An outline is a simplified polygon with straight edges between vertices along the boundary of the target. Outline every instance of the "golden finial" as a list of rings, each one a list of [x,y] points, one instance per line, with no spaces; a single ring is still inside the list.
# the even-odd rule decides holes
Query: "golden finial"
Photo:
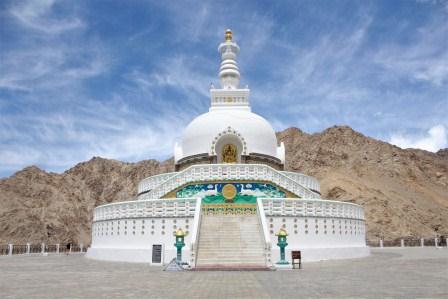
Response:
[[[275,235],[279,236],[286,236],[288,235],[285,229],[283,228],[284,227],[280,228],[279,232]]]
[[[177,231],[174,232],[174,235],[177,237],[183,237],[187,235],[186,231],[185,233],[181,228],[178,228]]]
[[[227,29],[225,33],[225,40],[228,41],[232,41],[232,31],[229,29]]]

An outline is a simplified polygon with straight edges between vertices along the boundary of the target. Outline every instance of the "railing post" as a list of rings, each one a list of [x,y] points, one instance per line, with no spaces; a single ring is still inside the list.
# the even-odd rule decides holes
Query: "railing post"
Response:
[[[402,247],[406,246],[404,245],[404,241],[405,240],[401,239],[401,247]]]
[[[423,247],[424,247],[424,238],[421,238],[420,241],[420,246]]]
[[[12,256],[13,252],[13,244],[8,244],[8,255],[11,256]]]
[[[45,252],[45,243],[41,243],[41,253],[44,254]]]
[[[438,238],[436,237],[434,238],[435,246],[437,249],[438,247]]]
[[[384,247],[383,243],[383,239],[380,239],[380,248],[383,248]]]
[[[80,247],[80,253],[84,252],[83,251],[83,245],[81,242]]]
[[[72,250],[73,244],[70,244],[69,251],[70,255],[72,252]]]
[[[28,254],[29,256],[30,252],[30,243],[27,243],[26,246],[26,254]]]
[[[60,252],[60,244],[58,244],[60,243],[56,244],[56,253],[59,254]]]

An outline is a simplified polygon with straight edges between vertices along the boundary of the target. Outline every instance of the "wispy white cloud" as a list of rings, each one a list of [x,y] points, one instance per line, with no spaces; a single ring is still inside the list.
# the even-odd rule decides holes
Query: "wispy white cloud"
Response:
[[[92,42],[88,42],[82,46],[76,45],[70,46],[56,41],[50,45],[35,44],[31,49],[23,49],[16,51],[11,51],[0,54],[0,68],[2,71],[0,74],[0,88],[11,90],[26,91],[34,91],[37,89],[49,89],[61,87],[69,85],[75,85],[80,80],[96,76],[106,71],[109,63],[107,59],[107,54],[100,50],[100,46]]]
[[[446,129],[444,125],[437,125],[432,127],[428,130],[426,135],[413,135],[397,133],[392,135],[390,139],[390,143],[398,146],[402,148],[415,148],[435,152],[439,150],[448,146],[448,140],[447,133]]]
[[[68,15],[61,18],[52,14],[52,10],[56,3],[56,0],[41,0],[37,1],[33,0],[21,1],[13,5],[10,9],[10,13],[18,20],[20,24],[28,28],[42,33],[51,34],[59,34],[66,31],[81,28],[85,26],[85,22],[77,17]]]
[[[19,169],[28,165],[33,164],[55,171],[61,171],[93,156],[99,156],[130,161],[136,161],[149,158],[155,158],[164,159],[169,157],[174,143],[179,136],[179,128],[185,124],[186,119],[185,115],[179,114],[157,116],[153,115],[147,117],[136,108],[131,108],[122,99],[107,103],[85,99],[79,105],[78,109],[69,111],[54,111],[36,115],[28,113],[20,119],[15,117],[1,118],[0,123],[0,137],[7,142],[0,144],[0,168],[4,171],[10,169]],[[11,126],[20,128],[20,130],[8,131]]]
[[[72,11],[69,3],[44,0],[42,1],[20,1],[12,3],[6,13],[20,25],[13,28],[17,33],[15,41],[20,47],[4,47],[0,53],[0,90],[35,92],[39,90],[51,90],[76,86],[80,80],[97,76],[107,70],[109,63],[109,57],[100,40],[93,38],[87,38],[82,35],[88,27],[85,22]],[[84,38],[81,44],[73,34]],[[62,9],[63,13],[55,9],[57,8]]]
[[[448,44],[447,40],[448,32],[448,23],[445,15],[443,18],[439,17],[434,18],[430,24],[426,24],[418,29],[413,40],[408,44],[401,43],[387,44],[382,46],[374,55],[373,61],[384,68],[388,72],[388,76],[393,76],[428,82],[437,86],[448,83]]]

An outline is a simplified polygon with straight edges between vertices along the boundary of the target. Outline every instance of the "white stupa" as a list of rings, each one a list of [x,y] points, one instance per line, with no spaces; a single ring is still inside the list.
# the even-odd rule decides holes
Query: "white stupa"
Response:
[[[285,149],[283,143],[278,144],[275,132],[267,120],[251,111],[249,99],[250,89],[239,87],[240,73],[236,59],[240,48],[232,38],[232,32],[227,29],[225,41],[218,46],[222,62],[218,73],[222,88],[210,90],[211,104],[208,112],[197,117],[186,127],[181,142],[174,147],[175,171],[146,178],[138,184],[138,200],[108,204],[95,208],[92,229],[92,244],[87,253],[88,258],[118,261],[143,262],[158,265],[165,264],[175,258],[177,250],[174,243],[182,236],[185,244],[178,258],[193,268],[210,267],[290,267],[291,251],[301,251],[303,261],[362,257],[370,254],[365,239],[365,223],[363,207],[355,204],[321,199],[319,182],[314,178],[300,173],[284,171]],[[287,244],[283,259],[277,241],[286,234]]]

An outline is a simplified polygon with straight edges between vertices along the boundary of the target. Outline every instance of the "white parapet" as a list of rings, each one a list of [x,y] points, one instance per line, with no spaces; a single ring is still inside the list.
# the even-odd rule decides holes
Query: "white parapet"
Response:
[[[294,199],[290,198],[261,198],[266,215],[273,216],[299,216],[304,217],[308,216],[326,217],[365,220],[364,211],[362,206],[356,204],[331,200],[313,199],[308,199],[298,198]]]
[[[181,228],[188,233],[185,239],[185,246],[183,250],[183,256],[186,261],[190,261],[192,237],[197,238],[194,232],[200,226],[200,207],[201,201],[197,198],[183,198],[179,199],[166,199],[139,201],[118,202],[97,207],[94,211],[94,219],[92,229],[92,245],[88,250],[86,256],[94,259],[133,262],[142,262],[161,265],[167,262],[176,256],[173,233],[177,228]],[[155,246],[161,248],[161,262],[155,262],[153,258]]]
[[[276,239],[275,233],[281,228],[288,232],[287,260],[291,260],[290,251],[301,250],[303,261],[315,261],[331,259],[357,258],[369,255],[370,251],[366,245],[365,234],[365,221],[363,208],[357,204],[329,200],[311,199],[298,199],[260,198],[266,216],[267,228],[272,239]],[[271,259],[274,264],[279,258],[279,249],[273,240]]]
[[[132,218],[153,217],[178,217],[180,216],[193,217],[194,215],[197,198],[180,198],[178,199],[169,199],[147,200],[129,201],[112,203],[100,206],[94,209],[94,213],[93,222],[106,220]]]

